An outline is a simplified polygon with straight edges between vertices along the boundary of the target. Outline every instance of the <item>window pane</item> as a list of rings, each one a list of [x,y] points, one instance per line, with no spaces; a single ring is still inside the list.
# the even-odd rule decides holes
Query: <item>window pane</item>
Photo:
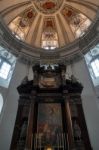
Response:
[[[96,77],[99,77],[99,60],[97,59],[91,63],[92,68],[94,73]]]
[[[1,67],[0,72],[0,77],[4,79],[7,79],[9,72],[11,68],[11,65],[5,62],[4,62]]]
[[[0,95],[0,113],[1,113],[3,105],[3,98],[1,94]]]

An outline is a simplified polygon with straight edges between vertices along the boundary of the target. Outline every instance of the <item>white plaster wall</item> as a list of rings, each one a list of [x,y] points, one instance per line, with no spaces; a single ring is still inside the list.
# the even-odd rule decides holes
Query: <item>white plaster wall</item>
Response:
[[[0,85],[0,92],[2,95],[4,100],[5,100],[7,91],[7,88],[1,87]]]
[[[99,85],[95,87],[95,90],[98,98],[99,98]]]
[[[27,66],[21,63],[22,62],[17,62],[15,68],[11,81],[8,91],[7,88],[5,92],[6,97],[3,110],[2,115],[2,119],[0,125],[0,150],[9,150],[11,141],[11,139],[13,132],[14,125],[17,111],[18,101],[19,96],[18,95],[16,87],[17,89],[17,87],[21,82],[25,76],[27,72]],[[29,71],[29,75],[31,78],[32,71]]]
[[[7,89],[3,87],[0,86],[0,94],[2,95],[3,101],[3,105],[0,115],[0,122],[1,122],[3,114],[4,109],[4,105],[6,97]]]
[[[96,95],[95,90],[92,83],[91,78],[90,78],[88,70],[85,63],[84,59],[76,63],[71,66],[71,72],[70,69],[70,65],[69,67],[69,71],[71,75],[73,73],[78,80],[83,84],[84,88],[82,94],[82,101],[85,117],[86,121],[89,134],[91,143],[93,150],[99,150],[99,113],[98,100]]]

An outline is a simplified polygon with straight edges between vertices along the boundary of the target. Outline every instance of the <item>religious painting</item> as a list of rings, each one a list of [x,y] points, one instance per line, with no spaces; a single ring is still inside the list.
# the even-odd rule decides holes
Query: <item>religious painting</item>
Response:
[[[63,129],[62,126],[62,119],[61,104],[55,103],[42,103],[38,105],[38,113],[37,128],[37,133],[41,134],[42,140],[42,145],[51,145],[55,146],[55,145],[57,141],[57,135],[61,134]]]

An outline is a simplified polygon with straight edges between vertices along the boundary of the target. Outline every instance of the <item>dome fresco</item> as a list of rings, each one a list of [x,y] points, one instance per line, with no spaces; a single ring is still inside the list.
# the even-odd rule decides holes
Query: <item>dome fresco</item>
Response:
[[[57,49],[62,49],[67,46],[74,43],[77,39],[79,39],[85,35],[88,31],[91,25],[94,21],[96,18],[99,6],[99,1],[97,0],[88,0],[84,1],[74,0],[22,0],[21,2],[18,0],[14,1],[10,0],[9,1],[3,0],[1,1],[0,2],[0,6],[1,18],[2,16],[4,22],[8,27],[13,36],[24,43],[28,45],[32,48],[36,48],[48,52],[51,50],[57,51]]]
[[[35,6],[36,6],[39,11],[46,14],[47,12],[47,14],[51,14],[57,11],[61,6],[63,2],[63,0],[38,0],[40,1],[34,0],[33,2]]]
[[[64,45],[69,43],[83,35],[91,24],[91,19],[80,11],[70,5],[67,5],[65,1],[63,0],[38,0],[40,1],[35,0],[30,4],[32,5],[31,7],[26,9],[13,19],[11,21],[9,24],[9,27],[14,35],[21,40],[22,40],[32,45],[37,47],[41,47],[45,49],[54,49],[58,47],[64,46]],[[29,32],[31,28],[35,28],[31,25],[35,23],[36,21],[35,29],[33,30],[35,31],[31,32],[31,39],[29,36]],[[40,19],[38,20],[34,19],[40,14]],[[60,34],[61,34],[63,40],[61,42],[59,38]],[[39,34],[40,38],[38,43],[38,39],[35,38],[38,37]],[[34,33],[36,30],[35,37],[34,39],[33,37]],[[59,33],[59,29],[60,31],[61,33]],[[58,23],[55,22],[59,21],[58,22]],[[38,24],[39,21],[39,26]],[[38,25],[38,29],[37,27]],[[64,28],[64,32],[63,30]],[[45,37],[44,35],[45,33]]]

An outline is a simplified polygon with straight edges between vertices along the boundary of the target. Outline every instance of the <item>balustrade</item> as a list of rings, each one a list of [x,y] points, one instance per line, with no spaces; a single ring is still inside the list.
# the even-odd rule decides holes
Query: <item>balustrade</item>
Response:
[[[51,135],[40,133],[35,133],[37,134],[33,134],[32,139],[32,149],[35,150],[42,150],[43,149],[50,150],[48,149],[53,150],[53,149],[56,150],[54,149],[61,150],[68,150],[69,144],[67,139],[67,135],[64,133],[60,133],[55,135]]]

